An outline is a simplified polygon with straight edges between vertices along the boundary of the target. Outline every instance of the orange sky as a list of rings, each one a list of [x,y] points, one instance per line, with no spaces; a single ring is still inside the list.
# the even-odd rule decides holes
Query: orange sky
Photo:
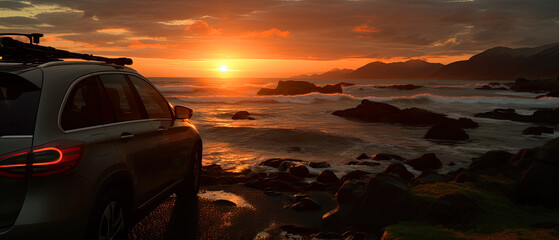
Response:
[[[28,1],[0,1],[0,32],[40,32],[47,35],[41,44],[73,51],[109,56],[126,56],[135,59],[133,67],[146,76],[175,77],[281,77],[324,72],[334,68],[357,68],[371,61],[393,62],[420,59],[444,64],[459,60],[464,60],[486,49],[497,46],[520,47],[531,47],[559,41],[559,2],[553,0],[511,1],[506,4],[496,0],[418,0],[414,1],[394,0],[241,0],[170,1],[118,0],[107,2],[76,0]],[[222,64],[230,70],[224,73],[218,70]]]

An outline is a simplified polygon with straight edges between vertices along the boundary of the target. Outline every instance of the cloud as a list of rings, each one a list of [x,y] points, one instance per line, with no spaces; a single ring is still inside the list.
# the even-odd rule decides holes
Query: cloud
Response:
[[[362,24],[352,29],[352,32],[363,33],[371,33],[380,32],[380,30],[374,27],[370,26],[367,25],[369,24]]]
[[[252,37],[277,37],[288,38],[292,37],[291,33],[288,31],[283,31],[276,28],[272,28],[264,31],[252,31],[242,34],[243,36]]]
[[[24,2],[0,1],[0,8],[9,10],[12,17],[0,17],[0,26],[6,31],[40,32],[73,42],[77,46],[95,46],[92,50],[104,51],[108,48],[133,56],[204,58],[213,57],[316,59],[366,58],[372,56],[377,58],[414,57],[471,53],[499,45],[511,47],[528,47],[556,42],[559,38],[559,0],[508,1],[504,5],[502,0],[465,1],[415,0],[378,0],[356,1],[321,0],[288,1],[266,0],[225,0],[181,1],[169,0],[147,1],[119,0],[107,3],[85,0],[29,0]],[[145,51],[137,47],[141,44],[156,44]],[[26,5],[32,5],[34,10],[29,12]],[[166,50],[162,47],[171,45],[173,49]],[[155,42],[148,42],[149,39],[159,39]],[[113,29],[110,33],[102,29]]]
[[[32,7],[32,5],[26,3],[13,1],[1,1],[0,4],[0,9],[13,10],[23,10],[21,9]]]
[[[194,35],[199,35],[201,36],[215,34],[219,33],[219,30],[211,26],[206,22],[202,20],[197,20],[192,24],[187,26],[183,29],[188,33]]]

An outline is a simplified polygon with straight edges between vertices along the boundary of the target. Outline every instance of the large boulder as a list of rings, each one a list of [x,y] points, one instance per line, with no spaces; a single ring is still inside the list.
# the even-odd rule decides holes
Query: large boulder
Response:
[[[234,120],[239,120],[244,119],[251,120],[255,120],[255,118],[251,117],[248,111],[238,111],[240,112],[236,112],[232,118]]]
[[[473,220],[474,220],[476,215],[480,210],[479,206],[477,205],[475,201],[465,195],[464,194],[453,194],[446,194],[440,197],[433,202],[427,209],[427,218],[433,222],[437,224],[441,224],[447,226],[452,226],[452,225]]]
[[[478,126],[473,121],[465,123],[466,119],[462,120],[451,119],[442,114],[431,112],[430,111],[418,108],[412,108],[400,109],[389,104],[371,101],[364,99],[357,107],[333,112],[332,114],[337,116],[356,119],[369,122],[394,123],[415,126],[422,126],[431,125],[445,121],[459,121],[469,126],[473,125]]]
[[[394,175],[395,174],[404,180],[409,182],[409,181],[415,177],[413,173],[409,172],[405,166],[403,164],[399,163],[394,163],[390,165],[383,171],[386,173],[392,174]]]
[[[410,165],[415,169],[421,171],[423,171],[431,169],[438,169],[442,166],[442,162],[438,159],[434,153],[427,153],[417,158],[408,160],[403,163]]]
[[[462,129],[456,126],[456,125],[445,123],[438,123],[430,128],[425,135],[424,138],[430,139],[445,140],[451,140],[460,141],[469,139],[469,135]]]
[[[505,173],[513,168],[509,163],[511,158],[513,154],[505,151],[499,150],[491,150],[476,158],[473,158],[467,170],[472,172],[478,175],[480,174],[489,175],[496,175]]]
[[[312,83],[304,81],[279,81],[278,86],[274,89],[267,88],[263,88],[258,91],[257,95],[298,95],[311,93],[316,92],[328,94],[337,93],[342,93],[342,85],[340,84],[331,85],[327,85],[323,87],[319,87]]]
[[[543,146],[538,149],[533,162],[529,168],[524,174],[521,179],[516,190],[516,196],[519,201],[524,202],[536,203],[554,207],[559,206],[559,137],[546,142]]]
[[[496,119],[503,120],[508,120],[524,122],[528,122],[548,124],[559,124],[559,108],[554,109],[540,109],[536,111],[531,115],[523,115],[519,114],[513,109],[496,109],[492,111],[483,113],[479,113],[474,115],[476,117]]]
[[[513,86],[511,86],[511,89],[518,92],[535,92],[533,93],[549,92],[558,91],[559,89],[559,79],[547,79],[529,80],[522,78],[517,78]]]
[[[536,126],[534,127],[529,127],[523,130],[522,134],[525,135],[542,135],[542,133],[553,134],[555,129],[543,126]]]
[[[337,194],[337,207],[333,210],[323,215],[323,223],[325,227],[343,229],[349,226],[359,229],[366,229],[370,231],[377,231],[386,226],[395,222],[406,219],[412,215],[411,202],[411,197],[408,190],[408,186],[407,182],[396,176],[385,173],[380,173],[370,179],[366,186],[362,188],[354,182],[346,182],[340,189]]]
[[[337,183],[338,181],[338,179],[334,172],[330,170],[324,170],[318,175],[316,180],[317,182],[326,183]]]
[[[288,172],[293,175],[295,176],[304,178],[309,176],[310,174],[309,170],[303,165],[296,165],[288,168]]]

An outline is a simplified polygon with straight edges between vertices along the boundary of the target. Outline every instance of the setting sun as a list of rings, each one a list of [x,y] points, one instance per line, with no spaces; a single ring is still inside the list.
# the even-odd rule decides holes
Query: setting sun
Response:
[[[219,69],[221,72],[227,72],[228,71],[228,67],[225,65],[221,65]]]

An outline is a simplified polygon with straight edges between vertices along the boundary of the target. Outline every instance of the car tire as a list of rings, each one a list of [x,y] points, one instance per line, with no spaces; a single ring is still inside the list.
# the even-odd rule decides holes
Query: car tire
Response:
[[[191,152],[190,159],[191,160],[189,165],[188,172],[185,173],[185,177],[176,192],[177,197],[179,201],[184,202],[190,201],[196,198],[199,191],[201,176],[202,147],[200,144],[196,144],[193,148],[193,151]]]
[[[125,199],[123,193],[117,189],[113,188],[105,192],[96,205],[94,214],[92,219],[90,222],[90,230],[88,233],[87,239],[94,239],[98,240],[111,239],[119,240],[123,239],[127,239],[129,216]]]

